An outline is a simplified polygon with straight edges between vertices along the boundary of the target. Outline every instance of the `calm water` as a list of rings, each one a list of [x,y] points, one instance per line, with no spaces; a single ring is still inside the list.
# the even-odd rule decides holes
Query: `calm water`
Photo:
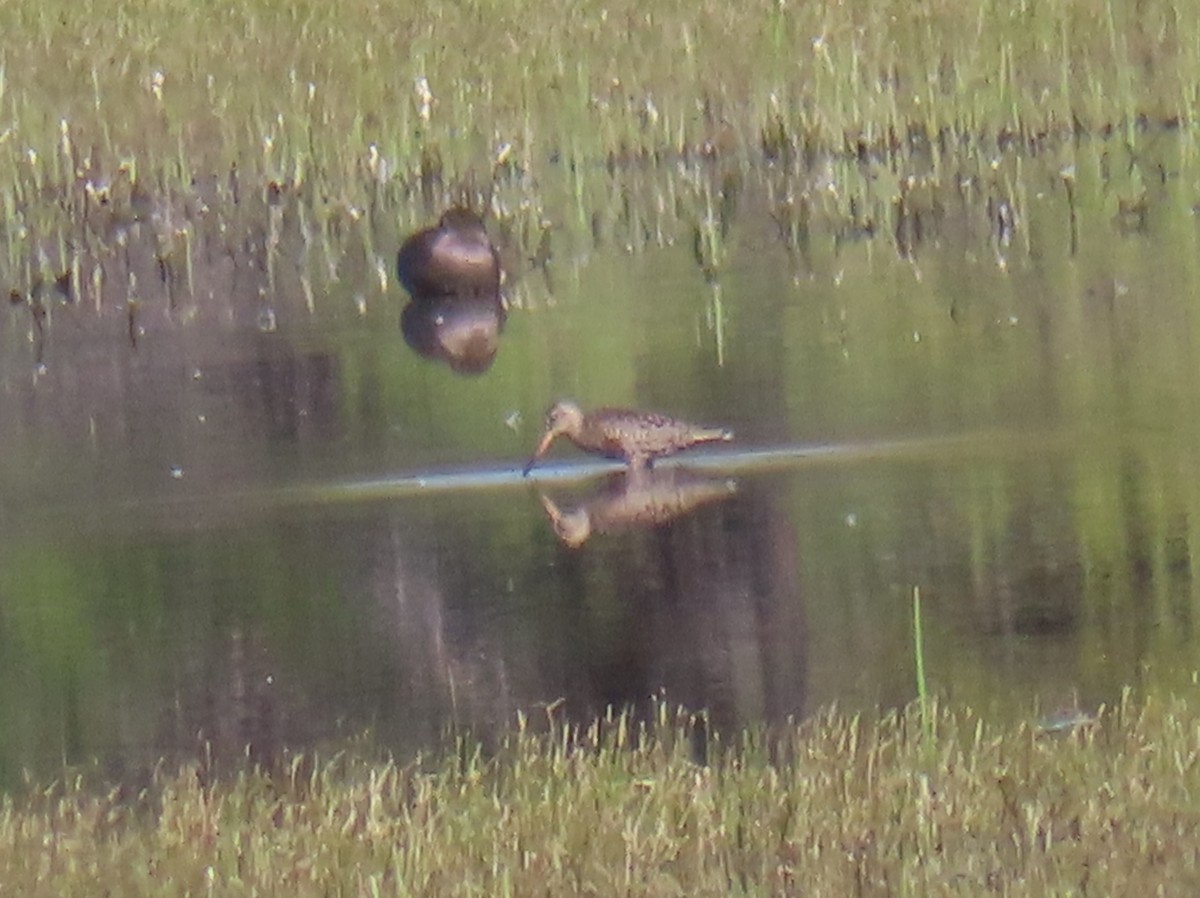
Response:
[[[552,703],[580,718],[660,693],[728,725],[807,715],[831,702],[859,709],[900,705],[915,696],[912,593],[920,589],[931,689],[1003,716],[1113,701],[1125,685],[1185,686],[1199,659],[1195,627],[1198,477],[1195,222],[1174,203],[1131,232],[1104,216],[1084,222],[1073,247],[1063,195],[1034,196],[1012,246],[1004,247],[977,216],[951,214],[910,259],[897,252],[891,235],[786,248],[758,187],[748,186],[714,284],[698,268],[690,237],[631,254],[616,240],[562,246],[546,276],[534,271],[513,286],[514,309],[441,310],[485,348],[462,374],[427,347],[438,326],[415,320],[394,280],[382,293],[368,269],[315,296],[314,313],[297,294],[141,307],[133,324],[124,306],[54,305],[40,354],[27,309],[11,307],[0,318],[0,782],[96,759],[116,776],[210,743],[217,755],[268,758],[287,748],[334,747],[364,732],[402,753],[433,745],[454,725],[487,735]],[[562,444],[527,482],[519,476],[550,401],[569,395],[582,403],[642,406],[737,430],[737,443],[686,457],[635,483]]]

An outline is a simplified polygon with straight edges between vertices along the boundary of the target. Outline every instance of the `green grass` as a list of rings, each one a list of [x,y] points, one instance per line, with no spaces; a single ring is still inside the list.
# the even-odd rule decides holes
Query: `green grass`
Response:
[[[585,234],[595,213],[635,197],[624,237],[638,242],[649,232],[666,239],[698,228],[704,266],[718,268],[723,247],[712,223],[722,173],[703,175],[704,164],[748,170],[768,164],[786,175],[785,206],[832,203],[844,212],[884,174],[891,203],[903,183],[954,185],[1009,152],[1070,154],[1074,140],[1116,137],[1132,149],[1152,130],[1175,128],[1194,144],[1193,112],[1200,87],[1200,21],[1175,0],[1097,6],[1085,0],[1000,5],[978,2],[819,4],[756,0],[733,7],[711,3],[579,3],[567,15],[511,2],[428,3],[410,7],[363,2],[278,4],[241,0],[201,7],[183,0],[9,2],[0,12],[0,236],[8,281],[24,292],[68,269],[86,286],[77,258],[111,254],[122,230],[141,221],[155,234],[167,263],[191,277],[193,230],[223,235],[232,256],[270,228],[277,239],[261,252],[272,291],[279,252],[303,255],[302,283],[338,277],[349,255],[374,271],[388,271],[396,235],[454,200],[490,206],[531,256],[547,218],[571,234]],[[658,172],[653,183],[609,184],[605,173],[649,166]],[[700,168],[662,184],[679,161]],[[284,209],[269,226],[264,205]]]
[[[6,801],[0,819],[0,881],[10,894],[39,895],[612,895],[917,894],[921,895],[1192,894],[1200,883],[1195,846],[1200,843],[1198,721],[1193,701],[1126,700],[1091,726],[1052,738],[1027,727],[995,728],[965,710],[934,709],[932,753],[917,708],[871,723],[832,712],[771,737],[748,733],[729,743],[703,733],[702,721],[664,711],[647,727],[620,716],[579,730],[522,725],[490,758],[468,740],[432,765],[298,758],[276,774],[248,773],[210,783],[196,768],[159,776],[138,797],[98,793],[75,782]]]

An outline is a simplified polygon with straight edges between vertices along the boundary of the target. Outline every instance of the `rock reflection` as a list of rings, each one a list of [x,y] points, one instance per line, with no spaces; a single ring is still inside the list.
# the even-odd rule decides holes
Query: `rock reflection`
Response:
[[[681,468],[658,469],[640,469],[617,473],[608,478],[601,490],[582,504],[565,510],[543,494],[541,500],[557,537],[566,547],[579,548],[594,534],[613,533],[628,529],[657,527],[688,514],[703,505],[724,500],[736,494],[736,480],[706,477]]]
[[[501,295],[462,295],[416,298],[404,308],[401,318],[401,329],[407,344],[422,356],[444,362],[459,374],[482,374],[492,365],[499,347],[499,340],[506,317],[506,309]]]
[[[446,211],[436,226],[418,231],[407,238],[397,254],[397,276],[413,299],[402,313],[401,328],[408,345],[425,357],[445,362],[457,373],[474,375],[485,372],[494,361],[507,311],[500,289],[502,274],[499,255],[478,215],[468,209],[456,207]]]

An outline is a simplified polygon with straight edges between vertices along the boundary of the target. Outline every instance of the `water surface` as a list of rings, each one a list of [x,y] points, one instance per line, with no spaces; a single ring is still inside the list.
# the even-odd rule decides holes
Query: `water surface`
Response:
[[[1071,225],[1066,193],[1047,188],[1029,201],[1014,242],[974,209],[944,210],[936,233],[915,243],[886,231],[794,245],[781,238],[764,182],[748,181],[714,268],[684,232],[634,246],[610,239],[564,245],[545,272],[524,271],[505,317],[484,317],[495,357],[465,373],[413,349],[399,325],[409,300],[394,282],[373,291],[373,270],[350,268],[309,301],[282,272],[276,293],[228,285],[220,301],[143,302],[134,325],[121,302],[54,304],[42,344],[24,305],[0,318],[0,779],[11,785],[24,768],[46,775],[93,758],[117,776],[200,750],[267,760],[288,749],[335,748],[362,733],[403,754],[436,744],[453,727],[487,735],[547,706],[580,718],[662,694],[727,726],[805,716],[832,702],[854,708],[893,707],[915,696],[912,594],[920,590],[931,689],[1001,716],[1114,701],[1126,684],[1185,685],[1196,663],[1193,519],[1200,510],[1197,474],[1194,222],[1174,204],[1155,205],[1136,230],[1104,215]],[[519,471],[538,437],[543,409],[557,398],[659,410],[737,430],[737,443],[679,458],[649,487],[562,444],[525,481]],[[564,544],[548,509],[586,517],[589,532]]]

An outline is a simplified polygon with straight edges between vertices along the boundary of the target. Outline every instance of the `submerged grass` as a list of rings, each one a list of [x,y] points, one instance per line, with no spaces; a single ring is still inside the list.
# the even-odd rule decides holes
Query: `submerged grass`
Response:
[[[1028,727],[994,728],[968,712],[934,708],[930,732],[918,707],[872,723],[833,712],[773,736],[744,735],[731,745],[705,732],[702,721],[660,709],[656,722],[640,726],[622,715],[581,730],[555,725],[540,734],[523,725],[491,755],[466,742],[434,766],[299,759],[277,774],[252,773],[210,782],[194,768],[160,777],[135,800],[97,793],[76,783],[5,801],[0,819],[0,877],[5,893],[27,895],[612,895],[886,895],[1194,894],[1200,883],[1200,818],[1194,798],[1200,788],[1200,719],[1191,700],[1125,700],[1091,726],[1051,737]]]

